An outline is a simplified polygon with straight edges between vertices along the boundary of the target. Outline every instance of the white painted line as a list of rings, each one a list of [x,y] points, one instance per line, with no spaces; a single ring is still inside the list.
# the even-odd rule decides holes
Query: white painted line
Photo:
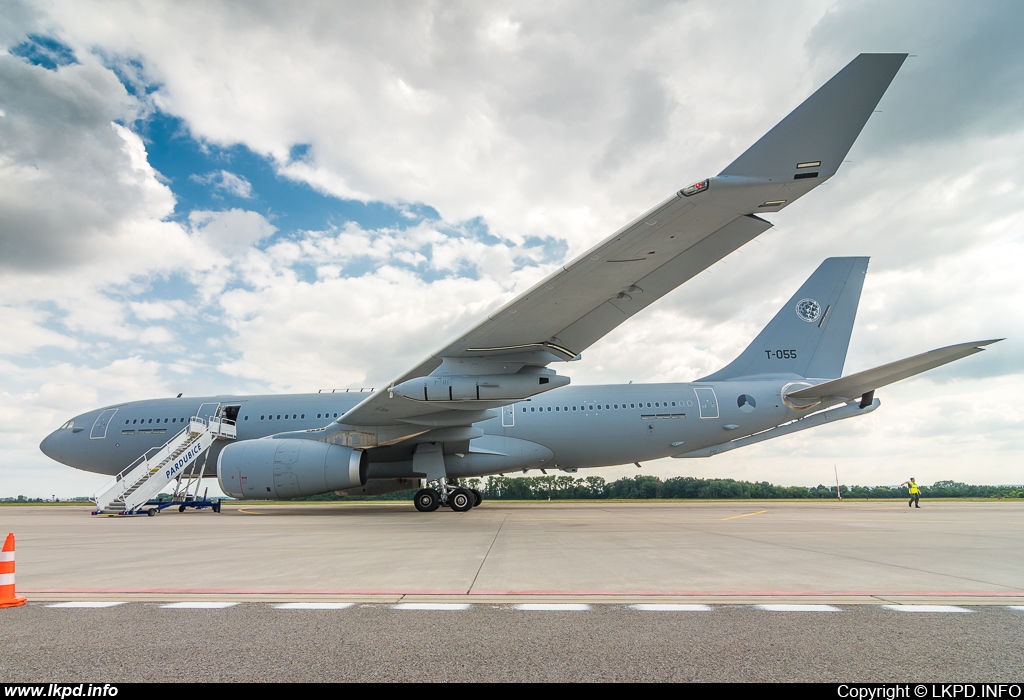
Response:
[[[637,604],[629,606],[633,609],[641,611],[668,612],[674,611],[687,612],[708,611],[712,610],[711,606],[702,604]]]
[[[1008,606],[1010,609],[1024,611],[1024,606]]]
[[[221,609],[231,607],[237,605],[237,602],[200,601],[189,601],[187,602],[182,602],[166,604],[160,606],[161,608],[170,609]]]
[[[591,607],[586,604],[574,604],[542,603],[534,604],[519,604],[514,607],[518,610],[525,611],[588,611]]]
[[[462,611],[471,608],[470,604],[458,603],[400,603],[391,607],[397,610],[421,610],[444,611]]]
[[[764,604],[755,606],[759,609],[767,611],[782,612],[838,612],[842,610],[835,606],[820,604]]]
[[[67,602],[47,605],[44,607],[55,608],[106,608],[125,604],[122,602],[100,601],[83,601],[81,602]]]
[[[322,610],[326,609],[335,610],[347,609],[353,607],[355,603],[329,602],[292,602],[273,605],[275,609],[292,610],[303,609]]]
[[[906,604],[904,605],[885,605],[881,607],[886,609],[904,612],[944,613],[969,613],[974,611],[956,606],[934,605],[914,605]]]

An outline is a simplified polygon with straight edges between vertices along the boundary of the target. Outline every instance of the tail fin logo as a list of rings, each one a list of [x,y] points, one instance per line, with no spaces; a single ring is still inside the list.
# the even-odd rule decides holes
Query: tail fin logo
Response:
[[[815,299],[806,298],[801,300],[797,303],[795,308],[797,316],[803,321],[810,323],[817,321],[821,314],[821,306]]]

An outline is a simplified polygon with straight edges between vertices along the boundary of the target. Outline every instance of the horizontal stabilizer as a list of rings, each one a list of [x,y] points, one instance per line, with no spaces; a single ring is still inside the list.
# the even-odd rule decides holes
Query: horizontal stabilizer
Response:
[[[818,400],[828,398],[837,398],[852,399],[882,387],[982,351],[983,347],[999,341],[999,339],[958,344],[938,349],[814,386],[785,394],[788,400]]]
[[[773,180],[826,179],[835,173],[907,56],[903,54],[861,54],[726,168],[720,175],[765,178]]]

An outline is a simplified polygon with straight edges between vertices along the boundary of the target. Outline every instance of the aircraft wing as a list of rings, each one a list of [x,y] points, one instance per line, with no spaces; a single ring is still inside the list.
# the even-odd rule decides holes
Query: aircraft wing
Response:
[[[552,362],[571,360],[630,317],[771,227],[760,215],[781,210],[834,174],[903,62],[907,54],[861,54],[718,175],[686,187],[624,227],[507,304],[346,413],[337,423],[347,427],[433,423],[430,416],[444,412],[440,425],[465,425],[494,415],[485,409],[511,403],[518,399],[484,402],[417,401],[395,394],[394,387],[419,377],[466,375],[512,375],[539,370]],[[463,419],[451,416],[453,410],[467,412]]]
[[[983,347],[1000,341],[993,339],[958,344],[938,349],[814,386],[787,393],[786,398],[790,400],[813,401],[831,398],[840,398],[848,400],[862,396],[877,389],[926,371],[982,351]]]

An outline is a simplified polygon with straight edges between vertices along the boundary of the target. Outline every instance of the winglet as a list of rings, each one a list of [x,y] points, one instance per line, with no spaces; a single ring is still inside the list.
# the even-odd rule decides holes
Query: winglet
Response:
[[[835,173],[906,58],[908,54],[861,54],[851,62],[719,174],[723,176],[752,177],[786,181],[807,179],[821,181]]]

